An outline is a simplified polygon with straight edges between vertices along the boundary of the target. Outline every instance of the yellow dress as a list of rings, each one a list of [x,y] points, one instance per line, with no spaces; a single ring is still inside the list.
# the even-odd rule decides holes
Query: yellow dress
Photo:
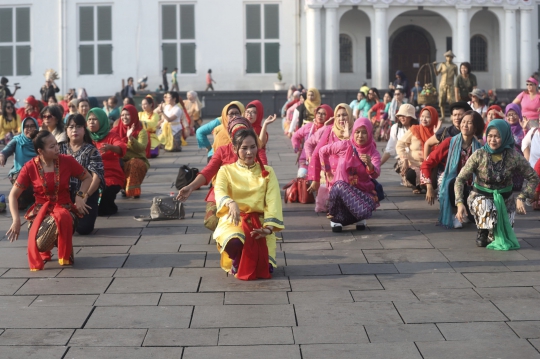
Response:
[[[231,238],[238,238],[244,243],[244,234],[241,223],[237,227],[227,220],[228,207],[224,205],[230,199],[234,199],[242,213],[261,213],[260,217],[262,226],[274,226],[274,233],[284,229],[280,189],[278,180],[271,166],[264,166],[269,173],[268,177],[262,177],[260,164],[257,163],[249,168],[237,162],[221,167],[217,175],[214,188],[219,220],[218,224],[213,236],[217,243],[217,247],[221,255],[221,268],[228,272],[231,268],[232,261],[224,250],[226,245]],[[266,237],[269,257],[269,262],[273,267],[277,267],[276,258],[276,236],[273,234]]]
[[[153,113],[149,116],[147,112],[141,111],[143,112],[139,112],[139,118],[145,129],[149,132],[150,136],[151,144],[151,149],[154,149],[160,145],[160,142],[156,134],[157,126],[160,119],[159,114]]]
[[[13,117],[15,118],[10,121],[5,121],[4,117],[0,114],[0,140],[3,140],[6,135],[10,132],[14,132],[14,135],[20,133],[21,131],[21,121],[19,116],[15,114],[14,113]]]

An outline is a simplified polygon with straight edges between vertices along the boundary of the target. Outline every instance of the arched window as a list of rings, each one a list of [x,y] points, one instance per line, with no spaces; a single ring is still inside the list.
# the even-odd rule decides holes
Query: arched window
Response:
[[[352,45],[352,41],[349,35],[344,34],[340,34],[340,73],[353,73],[353,62]]]
[[[484,71],[482,72],[488,71],[487,60],[487,43],[486,39],[482,36],[478,35],[474,35],[470,41],[470,55],[471,71]]]

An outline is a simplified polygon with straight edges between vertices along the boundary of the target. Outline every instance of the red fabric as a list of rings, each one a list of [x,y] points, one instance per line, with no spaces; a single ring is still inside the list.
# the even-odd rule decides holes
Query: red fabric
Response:
[[[257,112],[257,116],[255,121],[252,125],[253,128],[257,134],[259,136],[262,129],[262,123],[264,115],[264,109],[262,104],[259,100],[255,100],[247,104],[246,109],[246,110],[251,107],[255,107]]]
[[[189,125],[191,125],[192,121],[187,110],[184,105],[184,101],[181,97],[180,100],[178,104],[182,109],[185,115]]]
[[[326,112],[325,122],[326,120],[327,122],[330,118],[334,117],[334,112],[332,108],[328,105],[326,104],[322,104],[315,109],[315,116],[319,109],[324,109]],[[314,120],[314,125],[316,126],[314,129],[313,133],[314,133],[318,130],[324,126],[324,122],[323,124],[316,124]]]
[[[290,107],[299,102],[299,99],[295,99],[297,100],[294,100],[286,104],[285,108],[287,111]]]
[[[69,262],[72,251],[72,219],[68,209],[62,206],[73,207],[70,196],[70,177],[74,177],[78,178],[87,171],[71,156],[59,155],[58,161],[59,175],[58,197],[54,199],[55,191],[55,172],[49,172],[45,173],[45,189],[37,166],[38,157],[36,157],[23,166],[16,181],[19,187],[27,188],[31,183],[34,189],[34,195],[36,202],[28,211],[25,216],[29,221],[34,221],[29,233],[28,242],[28,258],[30,269],[37,270],[42,270],[44,265],[42,257],[37,249],[36,242],[37,232],[44,218],[49,215],[54,217],[59,233],[58,236],[58,258]],[[37,211],[38,204],[42,207]]]
[[[127,144],[121,140],[116,133],[110,132],[103,139],[97,142],[93,141],[94,144],[98,150],[106,144],[109,144],[120,147],[122,154],[117,154],[111,151],[105,153],[101,153],[105,173],[104,174],[106,186],[110,186],[115,185],[124,186],[125,182],[125,176],[120,164],[120,158],[124,157],[127,150]]]
[[[540,161],[539,159],[536,163],[534,168],[539,177],[540,177]],[[536,189],[536,192],[540,192],[540,183],[539,183]]]
[[[386,106],[387,105],[383,102],[378,102],[371,108],[372,112],[376,113],[375,114],[373,118],[372,116],[372,123],[375,123],[381,120]]]
[[[26,112],[26,108],[24,107],[22,107],[18,109],[17,108],[16,112],[21,120],[21,121],[28,117],[31,117],[37,120],[40,127],[42,126],[42,118],[41,120],[39,111],[36,111],[34,106],[34,111],[30,112]]]
[[[251,235],[252,230],[262,228],[258,213],[241,213],[242,223],[242,228],[245,236],[242,254],[236,278],[243,280],[270,279],[272,276],[269,271],[268,253],[268,249],[265,238],[259,239],[254,239]]]
[[[142,124],[139,118],[137,109],[132,105],[127,104],[123,107],[122,111],[125,110],[129,112],[131,122],[127,126],[120,120],[117,126],[113,128],[110,132],[113,132],[117,134],[123,142],[127,144],[129,140],[127,137],[127,133],[129,128],[134,125],[134,129],[131,136],[137,139],[140,132],[143,128]],[[147,132],[148,140],[147,145],[145,150],[147,159],[150,157],[151,143],[150,136]]]
[[[420,116],[423,111],[429,111],[431,116],[431,122],[429,126],[415,125],[411,126],[410,129],[414,136],[420,140],[423,146],[428,139],[434,135],[433,129],[437,125],[438,121],[438,114],[436,109],[430,106],[425,106],[420,113]]]
[[[446,165],[450,144],[452,137],[449,137],[444,140],[436,147],[434,149],[424,161],[422,162],[420,170],[425,178],[431,178],[431,171],[435,168],[440,164],[444,167]],[[461,161],[458,165],[458,169],[457,174],[460,171]]]
[[[497,105],[493,105],[489,107],[486,113],[488,113],[492,110],[494,110],[498,112],[503,112],[501,107]],[[486,120],[485,126],[484,129],[484,133],[487,129],[488,124],[489,126],[489,121]]]

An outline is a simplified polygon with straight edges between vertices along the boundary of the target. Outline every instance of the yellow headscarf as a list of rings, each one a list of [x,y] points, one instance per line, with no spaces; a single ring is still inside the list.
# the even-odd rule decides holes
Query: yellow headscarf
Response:
[[[238,101],[232,101],[223,108],[221,118],[221,125],[217,127],[214,131],[214,142],[212,146],[215,152],[218,148],[222,146],[227,145],[232,142],[227,130],[229,120],[227,116],[228,111],[230,106],[234,105],[238,107],[240,112],[240,117],[244,113],[245,109],[243,104]]]
[[[319,91],[315,88],[309,88],[307,93],[312,92],[313,92],[315,96],[315,100],[311,101],[307,98],[304,102],[304,104],[308,112],[307,117],[303,120],[309,122],[313,121],[315,113],[315,111],[321,104],[321,97]]]
[[[344,132],[345,128],[339,125],[339,121],[337,119],[337,113],[339,109],[344,108],[346,111],[348,115],[348,121],[349,137],[351,134],[351,132],[353,128],[354,122],[352,111],[348,104],[344,103],[340,103],[342,104],[338,104],[335,108],[334,115],[335,117],[332,130],[337,137],[341,140],[350,138],[344,136]]]

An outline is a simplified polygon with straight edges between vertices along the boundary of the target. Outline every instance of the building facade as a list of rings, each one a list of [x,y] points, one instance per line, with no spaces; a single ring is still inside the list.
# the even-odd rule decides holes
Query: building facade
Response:
[[[526,0],[234,0],[7,0],[0,3],[0,75],[8,77],[10,86],[19,82],[22,88],[15,97],[22,98],[30,94],[37,94],[44,81],[43,73],[51,67],[59,73],[61,79],[57,82],[63,94],[69,88],[85,87],[90,96],[106,96],[120,91],[122,79],[148,77],[149,88],[154,91],[162,81],[161,70],[167,66],[169,74],[177,66],[180,91],[204,90],[207,69],[212,69],[216,90],[272,90],[277,79],[276,73],[280,71],[286,84],[299,83],[324,89],[354,89],[364,82],[372,86],[386,89],[396,70],[403,70],[413,82],[420,65],[444,59],[442,54],[451,48],[456,55],[455,62],[470,61],[482,88],[521,88],[527,77],[539,67],[539,50],[538,3]]]

